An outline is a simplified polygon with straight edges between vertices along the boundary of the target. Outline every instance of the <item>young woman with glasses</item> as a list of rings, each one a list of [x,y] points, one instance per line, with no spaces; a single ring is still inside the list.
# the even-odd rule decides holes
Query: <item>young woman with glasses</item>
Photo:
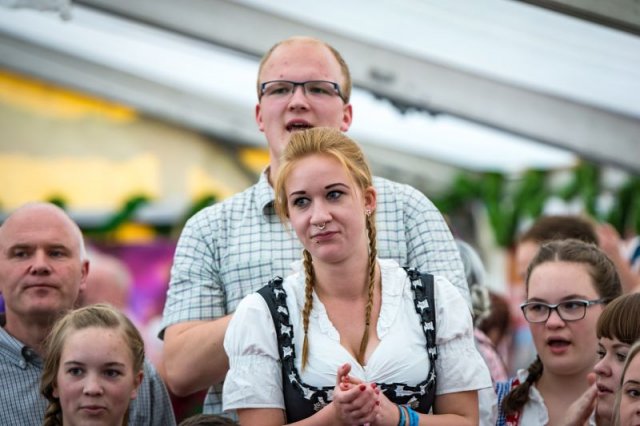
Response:
[[[621,286],[615,267],[602,251],[594,245],[575,240],[552,241],[542,245],[527,270],[526,280],[527,300],[520,308],[529,324],[538,356],[527,370],[522,370],[511,380],[497,384],[498,401],[498,425],[556,425],[562,423],[567,408],[588,389],[587,376],[592,370],[597,360],[596,324],[605,304],[621,294]]]

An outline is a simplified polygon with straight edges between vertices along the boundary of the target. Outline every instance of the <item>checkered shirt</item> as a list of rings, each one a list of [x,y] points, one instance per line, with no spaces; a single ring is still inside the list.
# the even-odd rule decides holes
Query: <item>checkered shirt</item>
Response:
[[[302,247],[292,229],[286,229],[281,223],[273,208],[274,192],[264,172],[257,183],[243,192],[198,212],[186,224],[179,239],[171,272],[171,280],[163,315],[162,330],[171,325],[187,321],[212,320],[233,312],[242,298],[262,287],[275,275],[286,276],[291,272],[291,263],[302,258]],[[470,298],[459,253],[448,228],[440,213],[429,199],[412,187],[376,177],[373,182],[378,194],[376,212],[378,257],[394,259],[400,264],[433,274],[446,276],[459,290],[470,305]],[[204,404],[204,413],[220,413],[222,409],[222,383],[210,388]]]

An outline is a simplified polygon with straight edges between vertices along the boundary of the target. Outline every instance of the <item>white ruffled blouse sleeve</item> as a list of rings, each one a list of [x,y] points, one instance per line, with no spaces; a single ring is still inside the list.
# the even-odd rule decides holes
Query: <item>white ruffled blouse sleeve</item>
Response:
[[[224,338],[224,348],[229,359],[230,368],[225,378],[223,390],[223,407],[224,411],[246,408],[277,408],[284,409],[281,366],[278,351],[277,337],[270,312],[264,299],[259,294],[255,293],[247,296],[240,302],[230,322]]]
[[[467,305],[457,289],[445,278],[441,276],[434,276],[435,289],[436,317],[436,342],[438,349],[438,357],[436,361],[437,386],[436,395],[491,387],[492,383],[489,371],[474,342],[472,317]]]

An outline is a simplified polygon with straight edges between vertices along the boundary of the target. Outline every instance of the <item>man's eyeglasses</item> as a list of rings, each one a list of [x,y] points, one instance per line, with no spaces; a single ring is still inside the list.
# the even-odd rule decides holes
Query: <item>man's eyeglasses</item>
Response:
[[[557,304],[550,304],[539,302],[529,302],[525,303],[520,306],[526,320],[531,323],[539,323],[546,322],[550,316],[551,312],[555,310],[563,321],[576,321],[584,318],[588,307],[598,304],[606,303],[606,299],[588,300],[582,300],[578,299],[564,301]]]
[[[265,97],[276,99],[289,99],[293,94],[297,86],[301,86],[305,95],[309,98],[316,99],[329,99],[337,96],[345,102],[339,84],[334,82],[321,80],[314,80],[301,82],[297,82],[285,80],[275,80],[266,82],[260,84],[260,98]]]

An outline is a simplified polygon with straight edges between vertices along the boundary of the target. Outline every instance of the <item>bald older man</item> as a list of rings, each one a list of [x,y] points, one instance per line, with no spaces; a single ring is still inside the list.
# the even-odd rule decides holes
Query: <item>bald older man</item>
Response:
[[[5,315],[0,320],[0,381],[3,389],[0,395],[0,425],[42,425],[47,402],[39,392],[39,383],[43,365],[43,342],[57,318],[73,307],[80,293],[85,290],[89,264],[86,255],[81,231],[62,209],[48,203],[30,203],[20,208],[10,215],[0,227],[0,289],[5,301]],[[132,402],[129,425],[176,425],[167,390],[153,367],[146,361],[143,381],[137,399]]]

